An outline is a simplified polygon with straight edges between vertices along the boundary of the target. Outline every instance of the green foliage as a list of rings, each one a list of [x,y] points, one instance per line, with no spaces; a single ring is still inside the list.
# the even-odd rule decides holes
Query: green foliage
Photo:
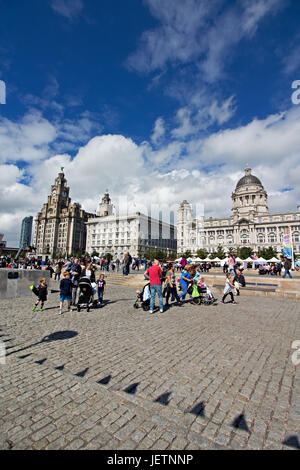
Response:
[[[106,253],[105,258],[106,260],[111,261],[113,259],[113,255],[110,253]]]
[[[222,246],[220,245],[219,244],[217,250],[210,255],[210,258],[213,259],[217,257],[222,260],[223,259],[227,257],[227,255],[224,250]]]
[[[177,254],[173,252],[172,253],[168,253],[167,259],[172,260],[174,261],[177,257]]]
[[[99,257],[99,252],[98,252],[94,250],[91,254],[91,257],[96,257],[94,256]]]
[[[252,256],[254,253],[254,251],[249,247],[241,247],[237,249],[237,256],[244,260],[245,259]]]
[[[192,252],[189,250],[186,251],[186,252],[182,254],[182,257],[187,259],[192,257]]]
[[[208,252],[206,249],[199,249],[196,254],[198,255],[196,256],[203,260],[207,258],[209,253]]]
[[[156,249],[149,249],[145,251],[144,255],[143,255],[145,259],[152,260],[157,259],[164,262],[168,259],[171,259],[169,254],[165,251]]]
[[[258,258],[262,257],[263,258],[267,260],[268,260],[274,257],[278,257],[277,252],[273,247],[269,247],[267,248],[263,248],[258,250],[257,254]]]

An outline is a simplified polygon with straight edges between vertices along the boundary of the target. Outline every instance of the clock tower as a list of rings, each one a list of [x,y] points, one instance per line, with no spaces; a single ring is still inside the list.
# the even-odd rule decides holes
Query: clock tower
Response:
[[[51,188],[47,203],[43,205],[42,211],[38,213],[35,220],[34,245],[38,254],[55,254],[56,257],[64,257],[69,254],[81,252],[85,250],[86,238],[86,228],[85,223],[89,217],[94,217],[94,214],[87,214],[78,203],[71,203],[71,199],[69,196],[70,189],[67,185],[67,181],[64,174],[64,168],[62,167]]]

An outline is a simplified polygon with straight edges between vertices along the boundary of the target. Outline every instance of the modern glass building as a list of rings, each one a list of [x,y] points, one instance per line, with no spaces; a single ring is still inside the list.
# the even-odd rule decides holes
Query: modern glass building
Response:
[[[21,232],[20,239],[19,248],[23,248],[25,246],[23,245],[30,246],[31,246],[32,234],[33,216],[28,216],[30,217],[25,217],[22,222]]]

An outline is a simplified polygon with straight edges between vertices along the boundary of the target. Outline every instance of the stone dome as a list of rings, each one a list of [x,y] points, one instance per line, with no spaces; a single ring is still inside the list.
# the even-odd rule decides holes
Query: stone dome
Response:
[[[254,184],[263,187],[263,186],[260,180],[255,176],[251,174],[251,169],[247,167],[245,170],[245,176],[242,177],[238,182],[236,186],[236,189],[240,188],[241,186],[252,185]]]

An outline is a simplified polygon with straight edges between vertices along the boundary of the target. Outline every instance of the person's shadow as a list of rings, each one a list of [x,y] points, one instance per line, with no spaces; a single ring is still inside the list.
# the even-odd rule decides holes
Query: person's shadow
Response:
[[[31,345],[27,346],[16,351],[11,352],[6,355],[8,356],[23,351],[37,345],[50,342],[68,339],[70,339],[78,335],[77,331],[72,331],[67,330],[63,331],[59,331],[46,336],[40,341]]]

